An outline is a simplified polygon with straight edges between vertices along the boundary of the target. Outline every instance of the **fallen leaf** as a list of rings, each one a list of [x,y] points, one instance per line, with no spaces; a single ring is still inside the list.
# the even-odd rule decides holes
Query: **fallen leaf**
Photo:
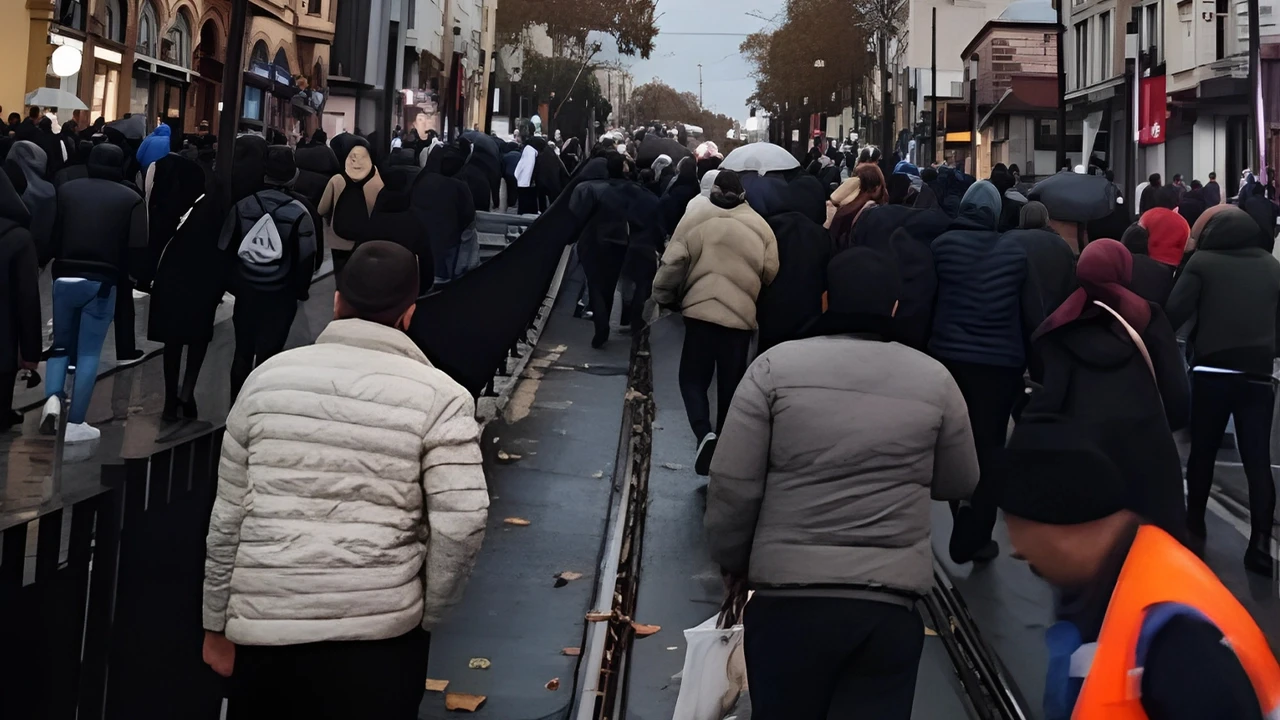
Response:
[[[488,670],[491,666],[491,660],[482,657],[470,658],[468,665],[469,669],[478,670]]]
[[[598,471],[592,474],[592,478],[597,479],[601,479],[604,475],[603,471]]]
[[[681,464],[671,462],[667,462],[662,464],[662,468],[663,467],[669,470],[676,471],[684,470],[685,466]]]
[[[672,651],[678,650],[678,646],[668,646],[665,650]]]
[[[547,682],[545,686],[547,690],[554,691],[558,690],[560,686],[560,679],[558,678],[554,678]]]
[[[526,519],[517,517],[504,518],[504,524],[523,527],[531,525],[530,521]]]
[[[425,690],[433,692],[444,692],[451,681],[445,680],[440,680],[428,678],[425,684]]]
[[[934,630],[926,626],[924,629],[925,636],[938,636],[938,633]]]
[[[609,612],[599,612],[593,611],[586,614],[585,619],[589,622],[602,622],[611,620],[613,618],[613,614]]]
[[[448,693],[445,697],[445,709],[452,711],[464,711],[473,712],[479,709],[485,702],[487,696],[458,693]]]
[[[580,579],[583,577],[582,573],[571,571],[563,571],[555,577],[563,579],[566,581],[572,581]]]
[[[522,459],[521,455],[512,453],[508,453],[500,450],[497,455],[498,460],[506,462],[513,462]]]
[[[641,638],[655,634],[661,630],[661,626],[640,624],[633,621],[631,624],[635,632],[636,637]]]
[[[567,647],[562,649],[562,655],[575,657],[580,656],[581,652],[581,647]]]

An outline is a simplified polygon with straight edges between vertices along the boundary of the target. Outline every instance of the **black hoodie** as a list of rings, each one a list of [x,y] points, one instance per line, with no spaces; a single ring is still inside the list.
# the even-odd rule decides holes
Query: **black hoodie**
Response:
[[[783,200],[774,213],[764,216],[776,236],[779,261],[779,271],[773,282],[761,291],[757,304],[757,320],[759,327],[759,354],[779,343],[798,338],[803,329],[822,314],[822,298],[827,289],[827,268],[830,258],[830,239],[821,222],[825,219],[825,202],[811,192],[808,183],[792,183],[783,186],[778,196]]]
[[[30,215],[18,194],[6,176],[0,172],[0,276],[3,280],[0,291],[0,374],[15,372],[23,359],[34,362],[39,359],[41,348],[41,315],[38,282],[39,271],[35,246],[27,227],[30,221]],[[9,408],[0,408],[0,413],[7,412]]]
[[[111,144],[102,144],[93,149],[88,161],[89,177],[69,182],[58,189],[58,210],[54,230],[54,278],[77,277],[113,284],[121,283],[131,274],[137,275],[139,266],[144,262],[148,241],[147,209],[143,198],[123,182],[122,168],[124,164],[123,150]]]

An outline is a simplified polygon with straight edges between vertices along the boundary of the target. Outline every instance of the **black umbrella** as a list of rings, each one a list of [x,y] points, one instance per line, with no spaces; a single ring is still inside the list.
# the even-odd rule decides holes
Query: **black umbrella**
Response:
[[[659,137],[649,134],[641,141],[636,158],[637,164],[640,168],[645,169],[649,168],[659,155],[668,155],[672,160],[672,167],[676,166],[682,157],[693,157],[693,153],[674,139]]]
[[[104,124],[104,133],[109,130],[119,133],[124,139],[132,141],[142,141],[147,135],[145,119],[143,115],[135,114],[128,118],[122,119]]]
[[[1052,219],[1069,222],[1084,223],[1104,218],[1111,214],[1115,207],[1114,194],[1109,191],[1109,184],[1105,177],[1062,171],[1036,184],[1029,194],[1029,200],[1042,202],[1047,208]]]

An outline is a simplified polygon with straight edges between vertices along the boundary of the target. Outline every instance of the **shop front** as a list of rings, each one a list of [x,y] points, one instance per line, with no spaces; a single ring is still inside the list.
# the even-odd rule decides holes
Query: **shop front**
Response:
[[[302,92],[296,85],[287,68],[255,60],[250,63],[250,69],[244,73],[244,93],[240,123],[240,130],[259,133],[270,140],[276,133],[294,143],[300,135],[300,124],[294,113],[293,97]]]

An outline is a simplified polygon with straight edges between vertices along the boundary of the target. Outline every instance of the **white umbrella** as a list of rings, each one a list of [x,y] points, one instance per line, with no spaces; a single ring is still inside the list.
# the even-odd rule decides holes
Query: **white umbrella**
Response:
[[[24,99],[27,106],[35,106],[65,110],[88,110],[87,106],[72,93],[56,88],[42,87],[26,95]]]
[[[801,167],[799,161],[782,147],[770,143],[760,142],[748,144],[731,151],[721,164],[720,169],[738,172],[754,171],[761,175],[771,172],[791,170]]]

